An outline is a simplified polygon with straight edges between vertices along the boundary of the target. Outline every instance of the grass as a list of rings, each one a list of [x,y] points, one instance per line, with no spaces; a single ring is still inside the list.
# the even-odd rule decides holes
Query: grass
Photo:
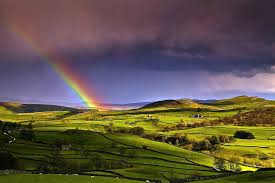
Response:
[[[3,183],[32,183],[30,182],[37,183],[86,183],[104,183],[108,182],[119,183],[138,183],[142,181],[131,180],[127,179],[116,178],[97,176],[92,177],[88,176],[81,176],[67,175],[69,176],[63,175],[53,175],[55,174],[49,175],[42,175],[26,174],[24,175],[16,175],[0,176],[0,182]]]
[[[274,175],[275,173],[274,171],[258,172],[260,171],[252,173],[251,173],[239,175],[236,175],[223,178],[214,179],[203,181],[197,181],[197,183],[233,183],[249,183],[253,182],[262,183],[275,183]]]
[[[0,182],[42,182],[46,180],[50,182],[83,182],[87,181],[102,182],[137,182],[130,179],[139,179],[144,181],[147,179],[165,182],[173,178],[182,179],[191,178],[195,176],[207,176],[220,175],[221,173],[214,170],[215,156],[237,163],[241,163],[243,172],[249,170],[254,171],[258,168],[251,167],[260,162],[263,167],[273,167],[275,163],[275,155],[274,151],[275,145],[275,127],[256,127],[223,125],[211,127],[203,127],[165,132],[160,132],[163,126],[175,125],[180,122],[194,123],[232,116],[240,112],[245,112],[260,106],[273,105],[273,102],[257,98],[245,97],[240,97],[227,100],[223,100],[210,104],[197,104],[193,102],[182,100],[181,106],[163,106],[124,111],[72,111],[67,108],[56,108],[52,111],[40,106],[25,106],[12,104],[8,107],[0,105],[0,120],[4,121],[20,123],[24,125],[31,123],[36,137],[36,142],[24,140],[18,138],[19,131],[14,130],[10,133],[18,139],[12,143],[3,143],[8,137],[0,133],[0,141],[3,149],[13,154],[18,160],[19,167],[24,170],[35,170],[41,165],[50,163],[55,158],[73,162],[78,165],[85,164],[95,157],[99,156],[106,161],[115,161],[122,160],[130,165],[126,168],[94,169],[82,173],[89,175],[100,175],[92,178],[88,176],[37,175],[21,175],[0,177]],[[191,139],[200,140],[212,135],[227,135],[232,136],[238,129],[252,132],[256,139],[249,140],[238,139],[233,143],[221,145],[221,149],[215,151],[199,152],[192,151],[165,143],[153,141],[129,134],[115,133],[107,133],[105,127],[111,126],[115,129],[124,128],[128,129],[139,126],[144,128],[146,134],[158,133],[169,136],[176,133],[187,134]],[[239,175],[210,181],[222,180],[230,182],[235,177],[241,177],[235,180],[251,179],[262,176],[259,172],[255,174]],[[52,145],[58,138],[71,145],[71,150],[56,150]],[[192,118],[192,114],[198,114],[206,116],[202,119]],[[244,159],[249,163],[235,161],[236,157]],[[160,120],[155,125],[151,118]],[[131,125],[125,122],[130,122],[135,125]],[[120,175],[119,179],[113,178]],[[27,110],[34,110],[34,113]]]
[[[36,134],[37,140],[50,145],[56,138],[63,139],[68,143],[72,145],[72,149],[77,149],[67,152],[62,150],[59,154],[59,157],[74,160],[81,164],[96,154],[100,155],[103,159],[122,160],[126,161],[134,167],[127,169],[117,169],[112,171],[127,177],[144,179],[155,179],[165,181],[162,175],[172,171],[180,177],[180,172],[185,171],[184,177],[193,176],[194,171],[202,175],[217,174],[217,172],[213,172],[210,168],[201,165],[204,165],[213,166],[213,159],[212,157],[178,148],[171,145],[147,140],[133,135],[117,134],[111,134],[101,135],[100,133],[80,131],[80,132],[72,134],[65,133],[61,131],[37,131]],[[35,170],[38,165],[48,160],[52,153],[49,145],[41,145],[37,143],[26,143],[23,141],[19,140],[12,144],[6,144],[4,148],[11,152],[16,157],[20,159],[20,165],[22,169]],[[83,144],[85,149],[91,153],[87,156],[89,157],[83,155],[80,150],[79,143]],[[124,154],[119,153],[121,148],[126,150]],[[148,149],[143,149],[142,145],[148,146]],[[202,157],[204,161],[200,161]],[[133,152],[135,153],[133,157]]]

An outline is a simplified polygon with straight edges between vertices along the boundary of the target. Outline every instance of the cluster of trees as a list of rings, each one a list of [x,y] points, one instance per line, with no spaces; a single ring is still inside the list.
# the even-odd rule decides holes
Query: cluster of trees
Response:
[[[255,153],[255,156],[249,156],[251,157],[246,156],[244,157],[237,154],[232,153],[213,153],[212,156],[214,156],[218,158],[218,159],[222,159],[226,160],[230,162],[234,162],[239,164],[243,164],[253,166],[263,167],[267,168],[274,167],[274,160],[272,159],[263,159],[260,157],[258,157],[264,155],[262,154],[256,155]]]
[[[231,117],[227,117],[214,120],[210,121],[197,122],[189,123],[185,123],[185,122],[181,120],[180,122],[175,125],[165,126],[161,126],[161,130],[162,132],[166,132],[180,130],[185,130],[185,129],[201,127],[212,126],[224,124],[231,124],[239,126],[253,126],[262,125],[275,126],[275,108],[263,108],[259,109],[255,109],[255,110],[243,113],[239,112],[239,113]]]
[[[29,140],[33,140],[35,139],[35,135],[33,130],[32,128],[32,124],[30,123],[27,125],[22,125],[18,123],[8,122],[6,122],[0,121],[0,130],[4,132],[9,133],[11,131],[15,130],[19,130],[19,132],[18,137],[22,139]]]
[[[159,126],[158,125],[160,121],[159,118],[154,118],[150,117],[148,118],[144,118],[141,120],[148,122],[153,122],[151,123],[155,126]]]
[[[183,130],[191,128],[204,127],[208,126],[212,126],[211,121],[196,122],[190,123],[185,123],[182,121],[176,124],[177,125],[162,126],[161,129],[162,132],[166,132],[179,130]]]
[[[219,136],[214,135],[210,137],[206,137],[204,140],[200,141],[194,141],[192,144],[192,150],[196,151],[207,150],[215,150],[220,148],[220,144],[229,143],[235,142],[235,141],[234,137],[225,135],[221,135]]]
[[[241,169],[240,165],[230,161],[227,161],[223,159],[216,158],[214,164],[216,169],[223,170],[228,170],[236,172],[240,172],[241,170]]]
[[[230,117],[219,119],[210,122],[214,125],[219,124],[231,124],[239,126],[255,126],[260,125],[275,126],[275,108],[261,108],[251,111],[242,113],[240,112],[232,117]]]
[[[119,133],[127,133],[136,135],[141,136],[143,135],[145,131],[143,127],[135,127],[128,129],[130,128],[116,128],[112,126],[106,126],[105,129],[107,132],[112,133],[112,132]]]
[[[0,127],[1,131],[6,132],[17,129],[21,127],[21,124],[18,123],[6,122],[0,120]]]
[[[250,132],[249,132],[242,130],[238,130],[240,131],[236,131],[234,135],[235,138],[246,139],[255,139],[255,136]]]
[[[151,140],[168,143],[174,145],[185,146],[192,150],[196,151],[207,150],[214,150],[219,148],[220,144],[226,143],[230,143],[235,141],[234,137],[230,136],[223,135],[217,136],[214,135],[210,137],[206,137],[204,140],[198,141],[194,140],[189,138],[187,134],[183,135],[176,133],[175,135],[171,136],[167,136],[160,134],[149,134],[143,135],[143,137]]]

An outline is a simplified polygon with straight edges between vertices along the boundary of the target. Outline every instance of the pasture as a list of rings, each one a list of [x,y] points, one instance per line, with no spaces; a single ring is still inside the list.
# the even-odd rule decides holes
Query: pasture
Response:
[[[122,111],[73,110],[69,108],[56,107],[52,110],[38,110],[36,105],[34,110],[29,106],[24,106],[22,110],[19,105],[12,105],[12,109],[1,105],[0,114],[1,125],[7,123],[12,127],[1,128],[0,139],[1,152],[11,155],[16,161],[16,168],[27,171],[36,175],[24,175],[0,177],[1,182],[10,181],[14,182],[18,181],[43,182],[43,177],[50,177],[47,182],[58,180],[57,182],[77,180],[81,182],[89,181],[100,182],[109,181],[118,182],[143,182],[147,180],[153,182],[169,182],[173,180],[187,180],[202,177],[210,178],[215,177],[225,177],[221,180],[229,181],[231,177],[226,177],[229,171],[255,171],[259,168],[273,168],[275,164],[275,140],[275,127],[269,126],[241,126],[226,124],[195,126],[203,122],[207,124],[212,121],[230,117],[251,111],[259,105],[273,105],[273,103],[256,99],[238,98],[236,99],[219,101],[212,104],[196,104],[183,100],[180,107],[147,107],[139,109]],[[241,130],[251,132],[256,139],[237,139],[229,143],[221,143],[218,148],[206,150],[190,150],[190,145],[174,144],[163,141],[148,140],[147,135],[161,135],[166,138],[180,135],[188,136],[189,142],[195,143],[213,136],[233,136],[235,132]],[[140,134],[133,134],[130,130],[139,127],[145,130]],[[60,174],[62,175],[37,175],[40,173]],[[177,124],[184,124],[184,128],[178,129]],[[67,174],[71,175],[76,173],[82,176],[64,176]],[[12,136],[16,141],[9,142]],[[200,118],[193,117],[199,113]],[[24,130],[28,134],[21,135]],[[242,177],[247,175],[236,175]]]

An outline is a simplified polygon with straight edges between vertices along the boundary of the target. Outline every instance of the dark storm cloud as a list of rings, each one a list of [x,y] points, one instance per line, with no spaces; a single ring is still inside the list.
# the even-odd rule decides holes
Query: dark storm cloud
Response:
[[[81,0],[76,1],[70,0],[0,0],[1,25],[0,32],[1,41],[0,46],[1,50],[0,54],[6,58],[10,55],[28,55],[32,53],[27,49],[22,49],[22,42],[16,39],[16,33],[10,33],[9,28],[10,24],[16,24],[19,29],[29,34],[38,45],[47,49],[59,50],[70,55],[82,55],[74,60],[92,62],[97,58],[106,64],[110,64],[119,58],[117,62],[134,67],[138,67],[146,69],[169,70],[207,70],[211,72],[230,72],[249,76],[260,71],[271,72],[271,66],[275,64],[274,56],[275,32],[275,26],[274,22],[275,16],[275,2],[271,0],[260,1],[256,0],[173,0],[169,1],[165,0]]]

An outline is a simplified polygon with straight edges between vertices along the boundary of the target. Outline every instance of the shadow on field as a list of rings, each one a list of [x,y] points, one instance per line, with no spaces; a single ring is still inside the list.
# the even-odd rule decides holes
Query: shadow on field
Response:
[[[166,109],[158,110],[148,111],[141,109],[136,109],[130,110],[126,112],[115,114],[112,115],[118,116],[128,114],[152,114],[168,112],[184,112],[188,111],[193,112],[197,112],[198,109],[196,108],[177,108],[175,109]],[[243,107],[238,107],[238,108],[218,110],[205,109],[201,108],[201,112],[227,112],[238,111],[244,109]]]
[[[7,109],[13,112],[18,113],[24,113],[39,112],[56,111],[68,111],[77,112],[81,110],[69,107],[59,106],[55,105],[51,105],[33,104],[20,104],[20,106],[14,106],[7,103],[0,103],[0,105],[1,105]]]

